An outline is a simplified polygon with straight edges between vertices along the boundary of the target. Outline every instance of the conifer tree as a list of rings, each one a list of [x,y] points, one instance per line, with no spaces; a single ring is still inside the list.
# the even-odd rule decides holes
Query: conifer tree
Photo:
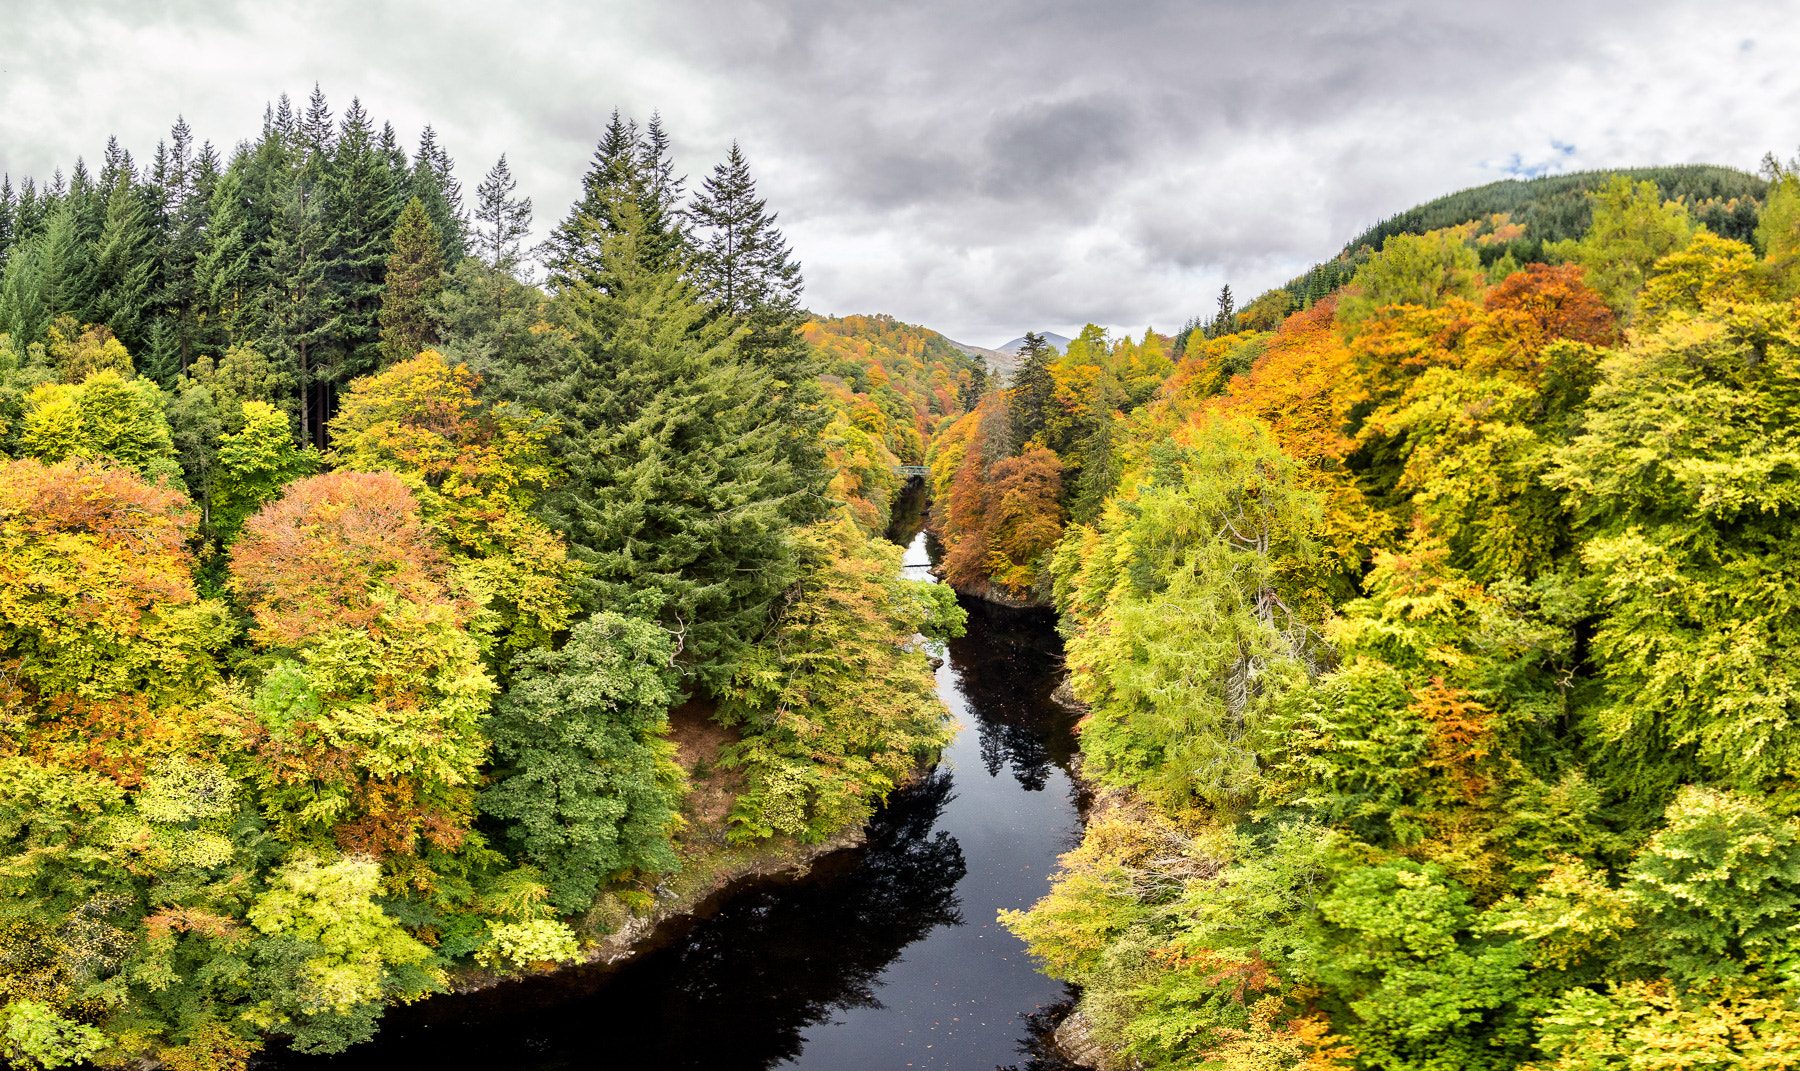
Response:
[[[827,479],[819,434],[828,412],[819,404],[818,359],[799,331],[804,319],[798,300],[803,286],[799,263],[790,259],[790,248],[757,190],[740,147],[734,141],[725,162],[715,167],[689,211],[697,227],[691,272],[702,298],[710,302],[714,313],[744,328],[737,345],[746,358],[769,371],[774,381],[773,412],[786,427],[785,456],[797,474],[815,474],[821,488]]]
[[[398,216],[393,179],[382,151],[377,146],[368,115],[356,99],[344,115],[328,169],[329,275],[335,319],[331,333],[336,346],[330,368],[323,371],[322,391],[374,370],[380,362],[380,304],[388,253],[388,242]],[[321,405],[330,405],[322,392]]]
[[[414,196],[402,212],[394,232],[381,305],[381,352],[385,364],[411,359],[439,340],[433,309],[442,286],[443,259],[437,230],[421,199]]]
[[[334,145],[335,133],[332,117],[326,98],[316,82],[303,117],[294,117],[285,94],[281,98],[281,108],[277,113],[277,128],[285,134],[295,135],[296,142],[304,151],[321,154],[330,152]]]
[[[27,177],[21,181],[14,217],[14,244],[21,244],[40,235],[46,226],[49,206],[40,198],[34,178]]]
[[[15,195],[10,179],[10,174],[0,175],[0,272],[4,271],[6,262],[16,239]]]
[[[299,394],[300,436],[322,446],[326,414],[320,409],[317,385],[321,380],[321,351],[333,325],[327,250],[329,236],[324,206],[322,163],[316,156],[307,162],[284,192],[283,200],[274,216],[264,252],[268,284],[258,293],[260,327],[269,352],[287,366]]]
[[[1055,383],[1050,371],[1054,350],[1040,333],[1027,331],[1018,354],[1022,362],[1014,374],[1008,394],[1012,433],[1012,452],[1016,453],[1045,428],[1048,410],[1055,396]]]
[[[463,207],[461,183],[453,177],[454,161],[438,142],[433,128],[427,125],[421,134],[419,149],[413,160],[408,178],[409,193],[421,201],[438,234],[445,266],[452,266],[465,255],[467,224]]]
[[[157,264],[145,203],[138,186],[127,175],[111,185],[104,228],[93,256],[99,291],[91,315],[77,314],[82,318],[108,325],[129,351],[142,353],[146,348]]]
[[[681,260],[686,236],[677,202],[685,180],[675,176],[669,154],[669,140],[658,117],[653,117],[649,131],[641,131],[635,121],[623,119],[615,110],[594,154],[592,165],[583,179],[583,195],[549,239],[547,262],[552,286],[563,290],[579,278],[605,289],[605,269],[599,254],[607,236],[623,233],[622,206],[630,204],[638,222],[632,224],[640,232],[633,245],[642,265],[653,272],[675,268]]]
[[[782,233],[774,227],[776,216],[766,211],[766,200],[756,196],[756,187],[738,143],[733,141],[726,161],[714,167],[690,211],[701,232],[697,244],[694,273],[699,290],[726,315],[741,317],[756,315],[791,318],[798,308],[801,287],[800,264],[789,259],[790,251]]]
[[[489,170],[478,188],[474,235],[475,252],[492,269],[510,273],[515,272],[520,265],[522,240],[529,234],[532,216],[531,198],[514,198],[517,186],[503,153],[494,166]]]
[[[199,346],[212,356],[248,339],[255,312],[254,266],[259,244],[252,236],[240,168],[234,167],[216,181],[208,201],[208,223],[195,265],[195,302],[206,314],[206,330],[200,333]]]
[[[767,619],[769,602],[791,579],[791,519],[806,509],[807,490],[783,456],[783,426],[769,414],[770,375],[734,357],[730,323],[711,319],[689,283],[676,270],[645,267],[643,219],[629,191],[617,191],[602,209],[621,229],[605,237],[598,255],[600,286],[578,277],[567,287],[578,329],[577,345],[556,353],[525,399],[561,425],[552,449],[565,462],[568,481],[545,500],[545,511],[590,570],[580,585],[587,608],[653,617],[682,638],[685,660],[701,681],[716,687],[728,679],[737,653]]]

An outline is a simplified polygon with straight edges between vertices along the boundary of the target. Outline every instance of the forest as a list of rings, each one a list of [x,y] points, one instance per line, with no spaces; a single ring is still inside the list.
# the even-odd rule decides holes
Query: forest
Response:
[[[98,167],[0,185],[0,1055],[17,1068],[154,1062],[177,1071],[240,1068],[271,1039],[304,1053],[334,1053],[372,1035],[387,1004],[417,1000],[477,971],[493,977],[578,960],[685,865],[686,802],[701,779],[728,777],[734,788],[720,841],[813,843],[865,818],[949,736],[949,715],[931,687],[932,642],[960,633],[963,615],[948,588],[899,577],[900,549],[882,540],[903,460],[921,460],[925,435],[982,391],[980,367],[894,321],[816,320],[801,308],[801,271],[737,146],[690,191],[661,122],[611,116],[574,203],[541,248],[524,248],[533,214],[502,157],[485,173],[469,210],[450,155],[427,127],[411,154],[355,101],[337,117],[318,88],[305,106],[271,104],[260,133],[222,154],[179,121],[145,166],[113,140]],[[714,770],[678,763],[670,709],[703,699],[727,739]]]
[[[1020,370],[932,440],[930,468],[947,577],[963,589],[1056,608],[1064,638],[1086,774],[1097,786],[1083,838],[1034,908],[1001,914],[1049,973],[1080,986],[1078,1014],[1121,1067],[1239,1070],[1358,1068],[1409,1071],[1787,1068],[1800,1065],[1800,816],[1794,579],[1800,567],[1800,164],[1767,159],[1761,178],[1719,169],[1665,169],[1543,180],[1538,200],[1477,189],[1401,216],[1347,254],[1341,285],[1280,287],[1238,310],[1229,293],[1178,337],[1113,338],[1092,325],[1062,354],[1032,338]]]

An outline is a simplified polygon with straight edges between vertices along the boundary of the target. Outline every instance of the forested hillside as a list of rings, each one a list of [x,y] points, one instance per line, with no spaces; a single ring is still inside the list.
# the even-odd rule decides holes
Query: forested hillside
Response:
[[[1234,324],[1261,329],[1271,328],[1288,312],[1304,309],[1349,282],[1361,265],[1391,237],[1475,224],[1470,233],[1484,268],[1504,274],[1511,267],[1544,259],[1546,244],[1575,239],[1589,231],[1594,193],[1616,178],[1653,184],[1662,200],[1681,202],[1698,222],[1719,236],[1752,243],[1768,181],[1741,171],[1708,165],[1675,166],[1567,173],[1501,181],[1447,195],[1390,217],[1349,241],[1336,257],[1316,265],[1284,286],[1263,294],[1240,314],[1226,309]],[[1191,319],[1181,334],[1213,325],[1219,316],[1210,313]]]
[[[1174,372],[1151,384],[1153,343],[1109,343],[1092,327],[1065,355],[1045,350],[931,445],[951,579],[1049,595],[1061,616],[1087,771],[1102,786],[1082,842],[1036,907],[1003,916],[1052,973],[1081,985],[1080,1016],[1121,1063],[1154,1068],[1602,1069],[1793,1067],[1800,1048],[1796,928],[1800,889],[1800,756],[1795,741],[1796,400],[1800,398],[1800,177],[1777,164],[1763,183],[1725,175],[1755,211],[1718,234],[1704,202],[1673,200],[1654,182],[1615,175],[1585,195],[1585,230],[1541,243],[1536,259],[1484,255],[1488,225],[1469,225],[1440,203],[1408,215],[1447,224],[1418,235],[1395,227],[1335,294],[1263,325],[1233,321],[1230,308],[1190,338]]]
[[[112,142],[100,167],[0,186],[0,1014],[0,1056],[20,1067],[158,1061],[172,1069],[237,1068],[273,1034],[303,1052],[334,1052],[371,1034],[388,1002],[421,998],[476,967],[504,974],[577,958],[677,871],[691,775],[669,738],[670,708],[695,696],[727,740],[710,775],[731,789],[718,842],[817,841],[864,817],[949,734],[920,638],[956,633],[963,617],[945,588],[898,578],[899,549],[879,539],[896,480],[888,435],[915,446],[935,405],[953,414],[959,366],[915,347],[855,365],[870,384],[825,380],[800,307],[801,273],[736,148],[690,192],[671,159],[665,130],[612,116],[574,204],[542,250],[544,286],[525,270],[531,209],[500,159],[466,211],[452,159],[427,128],[411,155],[355,102],[337,119],[316,89],[306,109],[271,106],[262,131],[223,156],[179,124],[144,167]]]

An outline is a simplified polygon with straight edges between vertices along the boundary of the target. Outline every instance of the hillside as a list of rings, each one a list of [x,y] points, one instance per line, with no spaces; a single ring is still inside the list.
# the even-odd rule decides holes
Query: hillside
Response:
[[[1688,206],[1691,215],[1716,235],[1752,243],[1768,181],[1741,170],[1713,165],[1679,165],[1662,167],[1584,171],[1523,180],[1509,179],[1455,192],[1395,214],[1349,240],[1340,253],[1257,300],[1265,303],[1281,292],[1287,293],[1289,308],[1300,308],[1338,289],[1391,235],[1419,234],[1480,220],[1497,240],[1489,240],[1479,248],[1485,267],[1507,256],[1520,265],[1542,259],[1544,244],[1576,238],[1585,233],[1591,220],[1591,196],[1615,176],[1654,184],[1663,200],[1678,200]],[[1195,319],[1189,327],[1199,326],[1211,319],[1210,314]]]

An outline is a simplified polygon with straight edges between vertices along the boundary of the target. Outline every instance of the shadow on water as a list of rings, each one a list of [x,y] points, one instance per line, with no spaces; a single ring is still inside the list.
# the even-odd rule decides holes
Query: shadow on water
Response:
[[[1061,649],[1048,615],[963,600],[970,614],[969,635],[952,643],[937,685],[963,726],[936,772],[894,795],[872,822],[865,848],[828,858],[805,881],[741,888],[662,948],[615,972],[583,969],[391,1010],[377,1039],[334,1058],[273,1057],[276,1067],[325,1071],[418,1066],[533,1071],[611,1067],[736,1069],[813,1068],[1067,1071],[1048,1040],[1068,1006],[1068,989],[1036,972],[1020,942],[995,921],[996,910],[1028,906],[1045,892],[1056,858],[1079,838],[1078,793],[1066,770],[1074,750],[1069,715],[1048,700],[1061,668]],[[923,569],[924,539],[909,546],[908,569]]]

